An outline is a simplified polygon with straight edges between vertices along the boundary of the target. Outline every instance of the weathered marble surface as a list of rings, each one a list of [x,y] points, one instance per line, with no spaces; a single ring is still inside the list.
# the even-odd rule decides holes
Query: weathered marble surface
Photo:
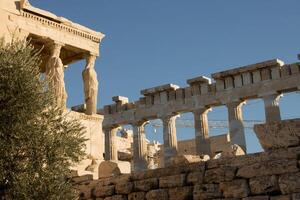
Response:
[[[291,120],[285,120],[277,122],[272,122],[264,124],[258,124],[254,126],[254,130],[264,150],[267,150],[281,148],[293,146],[298,146],[300,143],[300,119],[293,119]]]

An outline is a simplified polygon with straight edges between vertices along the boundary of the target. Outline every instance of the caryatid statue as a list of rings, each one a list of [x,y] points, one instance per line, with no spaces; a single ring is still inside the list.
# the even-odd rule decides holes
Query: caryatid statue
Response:
[[[64,66],[61,59],[60,58],[60,52],[62,45],[57,43],[54,43],[51,48],[51,55],[46,65],[45,70],[46,78],[48,81],[50,89],[52,90],[54,95],[56,99],[57,106],[64,108],[66,107],[66,103],[67,95],[65,88],[64,75]]]
[[[86,57],[86,66],[82,73],[82,75],[84,83],[85,103],[86,103],[86,114],[90,115],[95,114],[96,114],[97,110],[97,103],[98,85],[97,74],[94,68],[96,57],[97,56],[91,55],[90,55]]]

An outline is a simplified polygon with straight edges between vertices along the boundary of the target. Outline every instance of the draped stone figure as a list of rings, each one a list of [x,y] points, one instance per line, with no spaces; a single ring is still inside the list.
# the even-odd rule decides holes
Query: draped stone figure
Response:
[[[59,44],[54,44],[51,49],[51,56],[48,61],[45,68],[46,69],[45,73],[49,84],[49,88],[52,90],[54,95],[56,99],[57,106],[64,108],[66,107],[66,103],[67,95],[65,88],[64,77],[64,67],[62,62],[59,56],[60,56],[61,45]]]
[[[90,115],[95,114],[96,114],[97,110],[97,103],[98,85],[97,74],[94,68],[96,56],[92,55],[91,55],[86,58],[86,66],[84,71],[83,69],[82,75],[84,83],[85,102],[86,104],[86,114]]]

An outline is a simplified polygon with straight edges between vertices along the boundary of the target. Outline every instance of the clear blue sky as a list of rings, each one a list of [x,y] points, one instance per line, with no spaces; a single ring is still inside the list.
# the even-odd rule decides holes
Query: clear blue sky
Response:
[[[92,0],[88,1],[76,0],[30,0],[34,6],[44,9],[101,32],[106,35],[101,46],[101,57],[97,59],[96,66],[100,82],[99,87],[98,107],[112,103],[111,97],[117,95],[127,96],[132,100],[138,99],[140,90],[146,88],[168,83],[173,83],[183,87],[187,79],[202,75],[210,76],[211,73],[235,67],[258,62],[278,57],[287,63],[297,62],[297,53],[300,53],[300,0],[270,0],[266,1],[256,0],[247,1],[233,0],[223,1],[211,0],[207,1],[191,0],[187,1],[179,0],[126,0]],[[83,103],[83,93],[81,75],[84,65],[83,61],[69,66],[66,72],[66,81],[69,99],[67,104],[71,106]],[[283,118],[291,118],[300,115],[300,94],[291,94],[281,100]],[[253,101],[244,107],[244,119],[265,119],[262,101]],[[251,131],[247,131],[249,153],[261,150]],[[209,119],[227,119],[226,108],[216,108],[209,115]],[[178,139],[193,138],[193,130],[178,130]],[[221,134],[217,131],[212,130],[212,134]],[[160,133],[158,140],[163,139]],[[187,118],[191,118],[190,114],[185,116]]]

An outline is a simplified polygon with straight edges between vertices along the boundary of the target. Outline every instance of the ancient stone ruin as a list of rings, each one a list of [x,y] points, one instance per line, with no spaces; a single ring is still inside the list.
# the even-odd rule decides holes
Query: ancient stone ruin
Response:
[[[4,0],[0,2],[0,13],[1,25],[0,34],[8,42],[14,37],[28,39],[37,49],[43,47],[42,54],[43,61],[40,67],[41,73],[45,74],[55,92],[58,105],[64,108],[68,118],[78,118],[86,128],[86,150],[87,156],[74,170],[72,180],[82,199],[128,200],[141,199],[232,199],[255,200],[271,200],[300,199],[300,119],[281,120],[279,101],[283,94],[300,90],[300,63],[286,64],[277,58],[212,74],[211,78],[200,76],[187,80],[188,86],[183,88],[173,84],[167,84],[142,90],[140,99],[130,102],[127,97],[116,96],[111,99],[115,102],[97,110],[97,101],[98,83],[95,68],[95,60],[99,54],[99,46],[104,35],[46,11],[31,6],[27,0],[14,1]],[[245,155],[247,151],[242,108],[246,101],[252,99],[261,99],[264,103],[265,123],[255,125],[254,130],[265,152]],[[75,106],[70,109],[66,107],[67,94],[65,89],[64,70],[67,65],[82,59],[87,61],[82,73],[85,101],[82,105]],[[224,135],[210,137],[207,113],[217,106],[227,106],[229,133]],[[183,113],[192,113],[194,117],[195,139],[187,141],[177,141],[176,130],[176,118]],[[161,118],[163,129],[163,144],[152,143],[146,139],[145,126],[149,121]],[[130,125],[133,130],[123,129],[124,125]],[[121,131],[121,137],[116,134]]]

